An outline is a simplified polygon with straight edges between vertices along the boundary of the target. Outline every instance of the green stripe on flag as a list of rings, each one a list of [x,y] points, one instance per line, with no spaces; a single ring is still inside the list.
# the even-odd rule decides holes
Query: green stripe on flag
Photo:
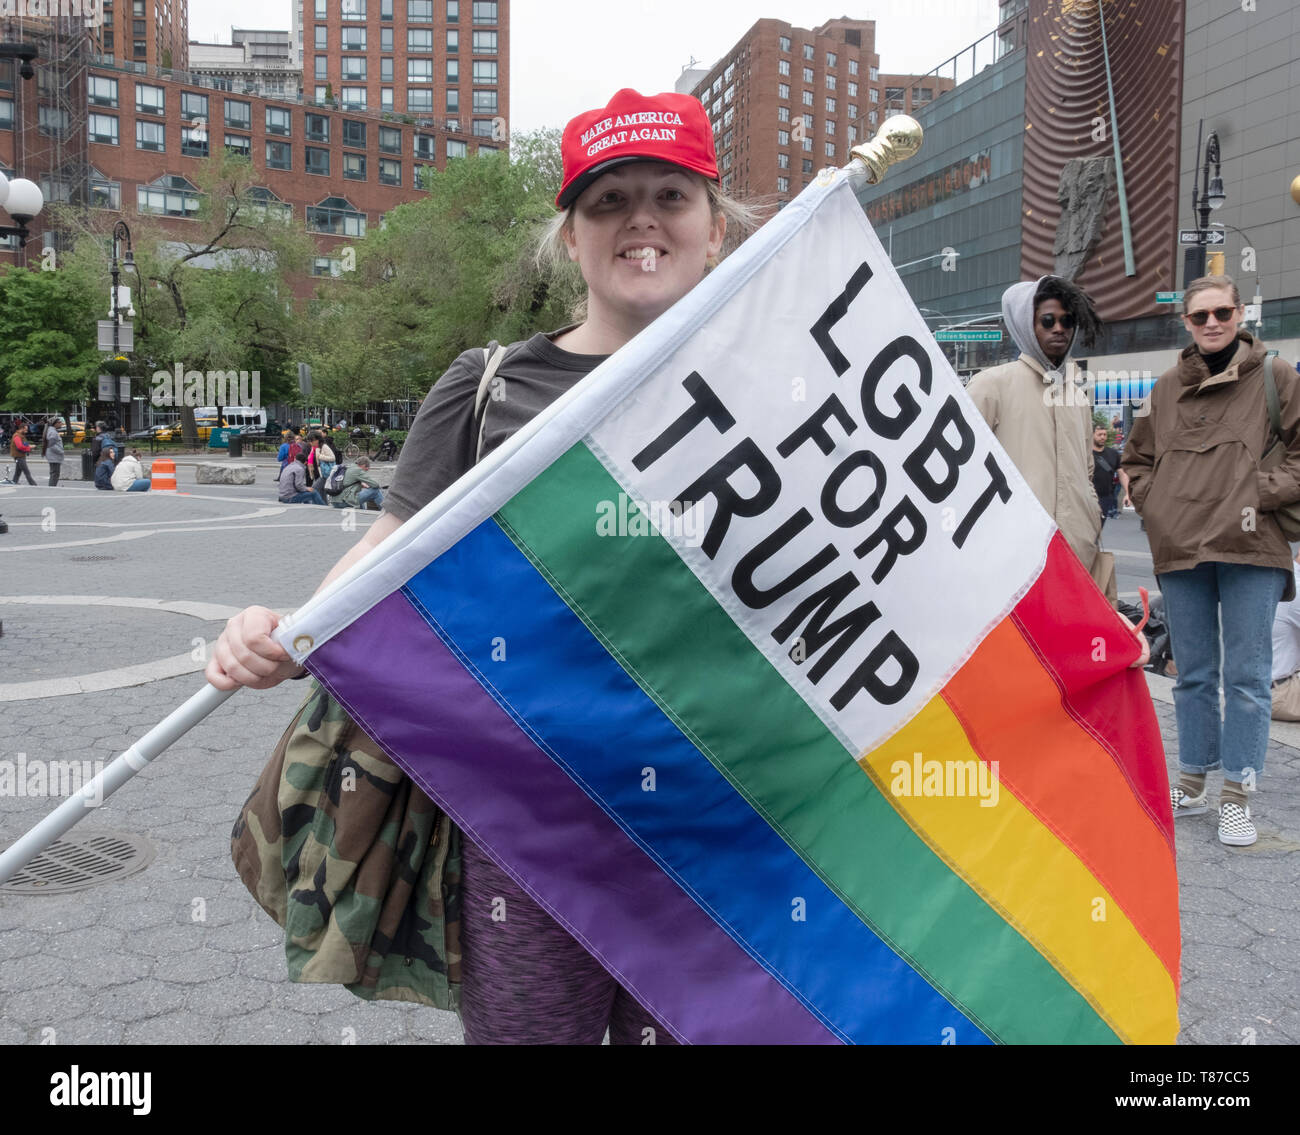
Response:
[[[642,688],[857,915],[993,1038],[1009,1043],[1117,1043],[1118,1038],[1081,995],[1018,932],[940,860],[880,794],[847,750],[733,621],[661,536],[602,537],[597,531],[598,506],[625,491],[586,447],[579,443],[506,504],[496,519],[534,565]],[[788,918],[791,896],[773,896],[783,907],[775,916]]]

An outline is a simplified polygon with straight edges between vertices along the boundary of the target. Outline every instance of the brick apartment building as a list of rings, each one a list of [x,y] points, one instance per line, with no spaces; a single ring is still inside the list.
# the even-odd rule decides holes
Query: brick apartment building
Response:
[[[336,98],[343,109],[369,108],[466,124],[472,136],[500,140],[509,114],[509,0],[294,0],[294,46],[301,56],[304,92],[316,101]]]
[[[467,106],[482,105],[504,115],[508,107],[508,24],[508,3],[402,0],[306,2],[324,14],[329,74],[342,75],[347,52],[340,30],[361,31],[376,75],[363,101],[337,102],[345,87],[336,81],[326,100],[304,99],[297,90],[274,94],[248,70],[249,50],[226,66],[208,51],[202,73],[156,67],[148,60],[188,55],[188,43],[175,41],[175,29],[186,27],[185,0],[114,0],[111,26],[84,32],[73,22],[0,22],[0,39],[31,39],[40,49],[34,80],[22,81],[12,61],[0,60],[0,173],[36,180],[48,200],[80,205],[111,219],[157,216],[183,241],[199,203],[195,167],[220,147],[249,157],[265,189],[268,208],[286,209],[305,222],[320,247],[313,274],[337,273],[336,246],[358,239],[390,209],[419,195],[422,170],[481,149],[503,149],[505,140],[463,118],[411,111],[410,85],[396,85],[396,111],[382,109],[386,28],[403,47],[390,56],[405,78],[407,56],[435,63],[443,81],[431,84],[442,110],[455,104],[448,92],[463,91]],[[121,8],[144,6],[144,61],[116,56],[98,48],[124,44]],[[20,252],[13,237],[0,242],[0,263],[33,263],[43,244],[60,242],[37,218],[26,249]],[[476,55],[489,56],[494,62],[492,101],[476,98],[470,64]],[[281,68],[279,35],[256,34],[262,74]],[[407,40],[408,30],[441,31],[440,50],[423,52],[424,37]],[[464,53],[449,33],[455,29],[464,37]],[[465,61],[463,79],[447,81]],[[490,27],[495,39],[474,38]],[[314,23],[305,34],[315,43]]]
[[[773,19],[759,19],[709,71],[685,73],[676,86],[700,99],[712,121],[723,184],[732,194],[761,206],[774,202],[779,209],[810,182],[818,168],[847,163],[851,147],[871,136],[888,115],[931,100],[954,83],[936,76],[880,75],[874,21],[840,18],[810,30]]]

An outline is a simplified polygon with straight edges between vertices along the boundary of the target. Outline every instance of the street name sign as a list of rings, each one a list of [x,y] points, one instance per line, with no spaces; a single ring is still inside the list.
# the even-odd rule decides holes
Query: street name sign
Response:
[[[937,342],[1000,342],[1003,336],[1001,330],[972,330],[940,330],[935,332],[934,337]]]

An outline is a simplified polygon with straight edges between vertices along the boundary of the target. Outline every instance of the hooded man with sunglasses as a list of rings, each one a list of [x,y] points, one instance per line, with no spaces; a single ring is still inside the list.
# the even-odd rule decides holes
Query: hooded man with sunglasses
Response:
[[[1100,508],[1093,485],[1092,408],[1080,372],[1066,361],[1080,331],[1085,346],[1091,349],[1102,326],[1086,293],[1062,277],[1047,276],[1013,285],[1002,296],[1002,314],[1010,336],[1022,354],[1016,361],[979,372],[970,381],[965,391],[1086,569],[1093,572],[1099,561]]]

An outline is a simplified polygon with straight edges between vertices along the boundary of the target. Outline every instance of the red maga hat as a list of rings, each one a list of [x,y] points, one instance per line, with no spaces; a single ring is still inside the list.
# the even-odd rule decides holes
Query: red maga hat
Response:
[[[562,137],[563,183],[555,202],[560,209],[568,206],[595,179],[612,168],[635,161],[654,160],[668,162],[717,181],[719,177],[711,124],[700,102],[689,95],[669,93],[647,96],[626,87],[615,94],[607,106],[580,114],[568,122]]]

